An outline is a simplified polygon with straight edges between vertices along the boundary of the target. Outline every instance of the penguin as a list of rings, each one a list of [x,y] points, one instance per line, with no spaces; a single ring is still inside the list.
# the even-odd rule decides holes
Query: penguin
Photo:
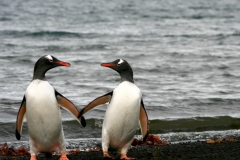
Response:
[[[59,151],[61,152],[60,160],[68,160],[66,155],[66,151],[64,139],[64,134],[61,119],[61,115],[60,106],[65,109],[69,111],[81,124],[84,128],[86,126],[86,122],[84,117],[78,118],[79,111],[75,105],[52,87],[48,82],[44,74],[49,70],[56,67],[61,66],[69,67],[71,64],[59,60],[53,56],[49,55],[42,56],[36,63],[34,67],[33,78],[30,84],[27,88],[22,101],[17,116],[16,123],[16,127],[15,136],[20,141],[24,115],[26,115],[27,125],[29,136],[29,140],[30,152],[31,156],[30,160],[37,160],[37,154],[41,152],[46,154],[46,156],[52,155],[52,152]]]
[[[141,92],[139,88],[134,84],[133,71],[131,67],[127,61],[122,59],[118,59],[114,61],[109,63],[102,63],[101,66],[110,68],[118,72],[121,77],[121,81],[119,85],[112,91],[95,99],[83,108],[79,113],[78,119],[84,114],[95,107],[102,104],[109,102],[106,111],[103,123],[102,130],[102,143],[103,157],[108,158],[113,158],[108,154],[108,149],[114,149],[119,151],[121,155],[120,159],[131,159],[127,156],[127,152],[131,144],[140,123],[143,138],[143,142],[147,140],[149,127],[148,126],[148,117],[144,105]]]

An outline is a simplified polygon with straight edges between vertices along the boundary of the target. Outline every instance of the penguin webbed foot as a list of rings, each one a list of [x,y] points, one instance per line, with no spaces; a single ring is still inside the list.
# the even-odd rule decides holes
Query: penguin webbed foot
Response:
[[[30,160],[37,160],[37,159],[36,155],[31,155],[31,156]]]
[[[136,158],[127,157],[127,155],[125,154],[121,154],[121,155],[120,159],[123,160],[134,160]]]
[[[115,159],[111,157],[108,152],[103,152],[103,159],[109,160],[112,159],[110,160]]]
[[[60,159],[58,160],[69,160],[64,152],[63,154],[62,152]]]

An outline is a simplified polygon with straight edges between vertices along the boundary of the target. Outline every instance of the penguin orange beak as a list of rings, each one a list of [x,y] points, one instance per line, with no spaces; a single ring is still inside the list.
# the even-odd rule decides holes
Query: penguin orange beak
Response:
[[[101,66],[106,67],[112,67],[116,65],[112,63],[111,63],[102,63]]]
[[[57,62],[56,63],[62,66],[70,67],[71,66],[70,63],[65,62],[61,61]]]

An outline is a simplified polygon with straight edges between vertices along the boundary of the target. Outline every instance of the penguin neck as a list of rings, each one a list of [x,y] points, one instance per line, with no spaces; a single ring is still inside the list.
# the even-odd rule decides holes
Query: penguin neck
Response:
[[[47,73],[41,70],[36,70],[35,72],[34,70],[33,79],[33,80],[37,79],[41,80],[45,80],[46,81],[45,73]]]
[[[134,83],[133,76],[133,74],[128,72],[127,73],[125,72],[121,73],[120,74],[121,78],[121,82],[126,81],[128,81]]]

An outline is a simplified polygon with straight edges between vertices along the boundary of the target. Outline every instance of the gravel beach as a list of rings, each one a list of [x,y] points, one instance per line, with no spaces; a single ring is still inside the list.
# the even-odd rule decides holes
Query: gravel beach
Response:
[[[188,142],[178,143],[171,143],[165,146],[142,146],[132,147],[128,152],[128,156],[134,158],[138,160],[148,160],[152,159],[167,160],[185,160],[189,159],[200,160],[220,160],[218,159],[225,160],[223,159],[230,160],[235,160],[240,159],[240,137],[235,137],[233,142],[225,139],[220,142],[211,143],[207,143],[207,141]],[[89,152],[83,151],[82,152],[74,153],[68,155],[69,160],[85,160],[83,159],[92,160],[102,159],[102,151],[93,151]],[[1,160],[29,160],[31,156],[22,156],[20,157],[0,157]],[[118,153],[114,151],[110,151],[110,155],[115,159],[119,159],[120,157]],[[44,154],[39,154],[37,158],[43,160],[47,159]],[[55,155],[51,157],[53,158],[48,158],[48,160],[58,160],[59,156]]]

